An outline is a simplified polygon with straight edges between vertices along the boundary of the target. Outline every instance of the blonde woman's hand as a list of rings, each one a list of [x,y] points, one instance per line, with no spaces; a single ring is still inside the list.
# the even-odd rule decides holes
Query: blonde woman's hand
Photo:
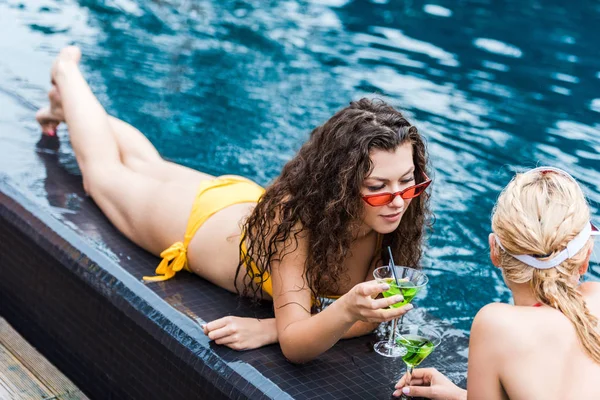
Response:
[[[368,281],[356,285],[347,293],[338,300],[343,302],[346,313],[350,321],[377,322],[377,323],[389,321],[400,317],[413,308],[410,303],[398,308],[388,308],[389,306],[404,301],[402,295],[398,295],[387,298],[374,299],[378,294],[389,289],[389,285],[384,283],[379,283],[375,281]]]
[[[227,316],[208,323],[202,327],[205,334],[218,345],[223,345],[236,350],[248,350],[257,348],[277,342],[277,331],[274,318],[266,319],[247,318],[231,316]]]
[[[434,368],[425,368],[421,369],[415,369],[412,374],[410,386],[405,386],[406,378],[405,374],[394,387],[397,389],[392,395],[399,396],[403,393],[412,397],[423,397],[435,400],[467,400],[467,391],[458,387],[453,383],[444,375]]]

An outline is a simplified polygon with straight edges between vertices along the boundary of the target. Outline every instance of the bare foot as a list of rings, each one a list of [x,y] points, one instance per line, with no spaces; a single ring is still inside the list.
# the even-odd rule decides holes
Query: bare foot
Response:
[[[63,48],[55,60],[52,67],[51,72],[52,83],[56,85],[56,79],[58,75],[62,72],[64,67],[75,65],[78,65],[81,58],[81,51],[78,47],[74,46],[68,46]]]
[[[213,321],[207,324],[203,327],[204,333],[217,344],[226,346],[236,350],[248,350],[257,348],[278,342],[277,332],[274,318],[260,320],[255,318],[247,318],[228,316]]]
[[[81,58],[81,53],[80,49],[74,46],[70,46],[63,49],[55,60],[51,71],[52,87],[48,93],[50,106],[39,109],[36,115],[36,119],[40,125],[44,134],[50,136],[55,136],[57,127],[60,123],[65,121],[61,97],[56,83],[56,79],[59,74],[64,71],[65,67],[70,66],[77,65]]]
[[[43,134],[50,136],[56,135],[56,130],[59,124],[65,121],[62,106],[62,102],[56,86],[53,85],[48,94],[50,105],[42,108],[36,112],[36,121],[40,124]]]

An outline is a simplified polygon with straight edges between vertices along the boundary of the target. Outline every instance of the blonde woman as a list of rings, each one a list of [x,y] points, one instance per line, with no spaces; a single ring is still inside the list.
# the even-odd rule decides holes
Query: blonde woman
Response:
[[[486,305],[476,316],[472,326],[468,367],[468,391],[458,388],[434,368],[415,370],[409,387],[404,386],[405,376],[398,382],[394,396],[406,394],[434,399],[473,399],[481,400],[518,399],[529,400],[600,399],[600,329],[597,321],[600,316],[600,284],[594,282],[578,283],[588,268],[594,238],[599,232],[590,221],[590,211],[580,187],[571,175],[557,168],[541,167],[516,176],[503,191],[498,200],[492,218],[492,232],[489,236],[492,264],[501,269],[505,282],[513,294],[515,306],[497,303]]]

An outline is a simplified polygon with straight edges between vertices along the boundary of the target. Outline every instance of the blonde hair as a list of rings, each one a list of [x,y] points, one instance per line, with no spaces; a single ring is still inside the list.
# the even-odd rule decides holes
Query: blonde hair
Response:
[[[580,268],[585,262],[593,244],[591,238],[576,255],[549,269],[537,269],[523,263],[510,255],[531,255],[542,260],[550,259],[565,248],[568,242],[583,230],[590,220],[589,206],[579,185],[568,177],[556,172],[537,172],[517,174],[500,195],[492,216],[492,227],[506,251],[498,247],[500,264],[505,279],[515,283],[529,283],[537,300],[562,312],[574,325],[578,337],[586,352],[595,362],[600,364],[600,332],[597,318],[589,312],[585,301],[578,287],[577,279]]]

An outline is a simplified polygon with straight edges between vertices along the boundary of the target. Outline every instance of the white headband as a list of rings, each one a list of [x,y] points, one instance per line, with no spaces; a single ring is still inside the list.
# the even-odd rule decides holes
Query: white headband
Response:
[[[497,235],[494,235],[497,244],[511,256],[528,265],[537,269],[549,269],[557,266],[566,260],[576,255],[585,245],[590,237],[599,235],[600,233],[591,223],[586,224],[583,230],[567,244],[567,247],[550,260],[541,260],[535,257],[528,255],[515,255],[508,252],[501,243]]]
[[[501,243],[499,237],[494,234],[495,240],[498,245],[511,256],[528,265],[537,269],[549,269],[557,266],[566,260],[576,255],[585,245],[590,237],[600,235],[600,233],[596,227],[591,223],[586,224],[582,231],[567,244],[566,248],[559,253],[554,258],[547,260],[541,260],[530,255],[515,255],[508,252]],[[565,171],[558,168],[550,167],[538,167],[526,172],[526,174],[534,172],[542,172],[540,173],[553,172],[558,173],[570,179],[578,185],[577,181],[569,174]]]

